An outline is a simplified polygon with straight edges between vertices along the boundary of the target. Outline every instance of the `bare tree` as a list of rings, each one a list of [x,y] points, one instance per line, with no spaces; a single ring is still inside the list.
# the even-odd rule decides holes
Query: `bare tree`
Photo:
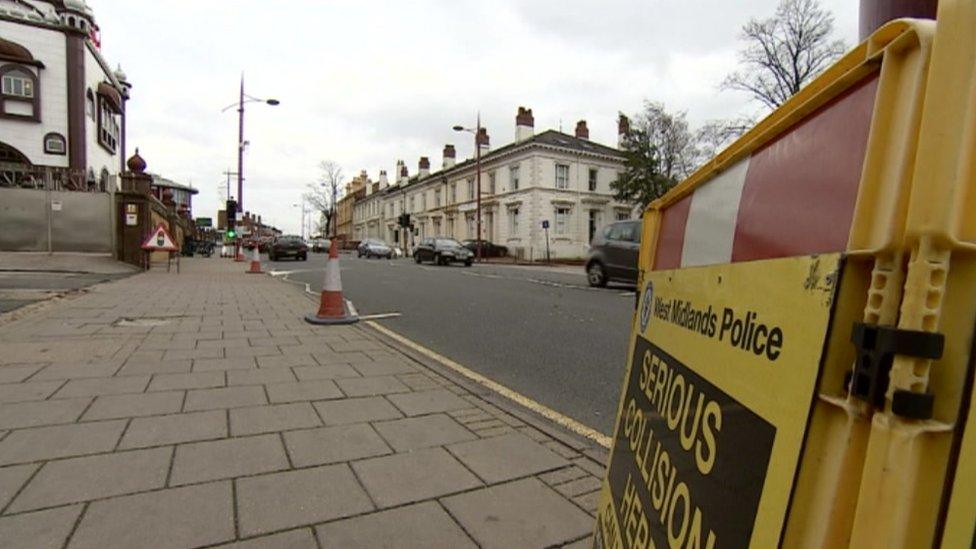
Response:
[[[699,148],[699,157],[702,162],[711,158],[749,130],[755,125],[755,119],[745,116],[741,116],[733,119],[721,119],[711,120],[702,125],[696,132],[695,138]]]
[[[844,53],[846,46],[842,40],[832,40],[834,21],[833,15],[821,7],[819,0],[781,0],[773,17],[763,20],[752,19],[743,26],[742,38],[747,44],[739,53],[742,70],[729,74],[723,83],[723,87],[747,92],[771,110],[781,105]]]
[[[324,218],[324,232],[335,238],[337,231],[336,206],[339,196],[343,175],[342,170],[338,163],[330,160],[324,160],[319,163],[320,176],[317,183],[308,185],[304,198],[320,215],[320,219]],[[323,225],[320,221],[319,227],[322,231]]]

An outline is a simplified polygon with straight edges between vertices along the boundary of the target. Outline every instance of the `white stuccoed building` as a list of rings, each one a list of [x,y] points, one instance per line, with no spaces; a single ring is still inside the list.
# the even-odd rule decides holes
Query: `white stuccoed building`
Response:
[[[481,149],[481,234],[483,239],[508,247],[510,254],[529,260],[544,259],[546,252],[546,233],[542,222],[547,220],[550,253],[552,258],[580,258],[585,256],[592,237],[601,226],[616,220],[631,218],[634,206],[614,200],[610,185],[623,169],[623,158],[618,149],[590,141],[586,121],[579,121],[573,136],[552,130],[535,134],[532,110],[520,107],[516,118],[515,141],[492,151],[486,130],[476,139]],[[407,241],[411,248],[417,239],[429,236],[447,236],[462,240],[476,238],[477,170],[474,158],[457,163],[454,145],[445,145],[441,169],[431,173],[428,157],[421,157],[416,176],[408,177],[406,167],[401,161],[397,167],[398,180],[390,186],[383,177],[373,192],[356,203],[354,210],[354,237],[359,240],[366,237],[378,237],[400,246],[408,234],[396,224],[402,212],[409,213],[414,232]]]

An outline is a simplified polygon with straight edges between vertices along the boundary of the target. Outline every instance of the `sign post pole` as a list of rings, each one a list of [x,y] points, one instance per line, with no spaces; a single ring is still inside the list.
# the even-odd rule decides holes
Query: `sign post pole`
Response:
[[[549,220],[542,220],[542,226],[545,232],[546,246],[546,264],[550,263],[550,248],[548,232],[549,224]]]

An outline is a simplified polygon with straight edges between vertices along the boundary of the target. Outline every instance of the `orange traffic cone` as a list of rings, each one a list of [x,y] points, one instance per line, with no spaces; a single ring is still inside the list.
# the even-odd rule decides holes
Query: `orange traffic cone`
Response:
[[[253,250],[253,256],[251,261],[249,270],[245,273],[252,274],[262,274],[259,251],[259,248],[256,244]]]
[[[324,283],[321,295],[320,306],[317,313],[305,317],[306,321],[313,324],[326,325],[349,324],[359,321],[358,315],[348,307],[343,297],[340,276],[337,239],[333,239],[330,246],[329,257],[326,265]]]
[[[247,260],[246,259],[243,252],[243,246],[239,244],[236,247],[236,254],[234,260],[236,262],[244,262]]]

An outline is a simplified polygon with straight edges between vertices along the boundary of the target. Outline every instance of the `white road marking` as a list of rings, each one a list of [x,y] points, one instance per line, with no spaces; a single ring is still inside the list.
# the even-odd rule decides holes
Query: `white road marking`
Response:
[[[364,322],[374,329],[425,356],[438,362],[465,377],[544,417],[577,434],[593,441],[604,448],[609,449],[612,442],[611,438],[530,398],[473,371],[456,362],[425,347],[373,321]]]
[[[359,316],[360,320],[376,320],[390,318],[394,318],[402,316],[402,313],[398,312],[391,312],[389,313],[379,313],[367,315]]]

